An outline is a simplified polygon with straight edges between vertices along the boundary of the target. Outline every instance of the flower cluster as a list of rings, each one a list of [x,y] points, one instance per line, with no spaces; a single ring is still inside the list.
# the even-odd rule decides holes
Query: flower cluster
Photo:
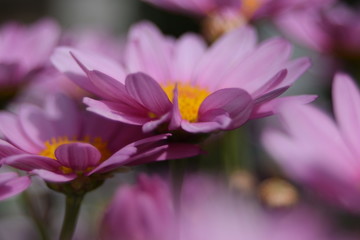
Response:
[[[357,227],[360,223],[360,109],[360,93],[355,79],[360,80],[360,20],[357,10],[333,0],[142,0],[160,8],[194,16],[195,32],[182,32],[176,36],[149,20],[136,23],[121,38],[103,30],[66,30],[54,20],[47,18],[27,25],[13,21],[0,25],[0,201],[0,239],[17,239],[5,221],[14,217],[6,204],[18,201],[34,224],[30,230],[14,224],[26,239],[54,239],[54,233],[59,232],[59,239],[144,240],[345,240],[360,239]],[[332,98],[335,120],[324,113],[331,102],[328,96],[329,75],[333,75]],[[62,228],[58,228],[59,202],[55,200],[59,194],[66,198]],[[309,53],[322,56],[313,61],[288,40],[288,36],[305,47]],[[79,214],[85,195],[87,211]],[[318,98],[322,108],[311,103]],[[141,3],[149,13],[154,10]],[[22,198],[11,198],[21,193]],[[311,85],[308,91],[302,85]],[[320,70],[326,74],[316,75]]]

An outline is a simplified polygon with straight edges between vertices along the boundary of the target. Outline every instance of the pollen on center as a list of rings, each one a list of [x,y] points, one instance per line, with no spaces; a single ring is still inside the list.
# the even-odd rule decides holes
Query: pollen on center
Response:
[[[203,102],[206,97],[210,95],[210,92],[206,89],[197,87],[187,83],[177,83],[178,95],[178,102],[180,113],[183,119],[187,120],[190,122],[198,122],[198,111],[202,102]],[[172,83],[162,86],[163,89],[167,95],[171,102],[173,99],[173,93],[176,83]]]

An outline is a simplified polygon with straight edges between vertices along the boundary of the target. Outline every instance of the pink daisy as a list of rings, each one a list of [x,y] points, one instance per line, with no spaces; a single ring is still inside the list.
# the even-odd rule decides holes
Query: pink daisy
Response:
[[[102,100],[84,98],[89,110],[108,118],[126,123],[143,126],[143,131],[148,132],[154,130],[181,130],[192,133],[206,133],[222,130],[230,130],[239,127],[249,119],[263,117],[273,114],[277,105],[290,98],[276,98],[290,87],[293,83],[310,65],[309,59],[305,58],[290,60],[291,50],[290,44],[281,38],[273,38],[257,45],[255,30],[248,28],[239,29],[224,36],[208,48],[203,40],[195,34],[186,34],[177,40],[164,35],[153,25],[149,23],[140,23],[131,29],[125,49],[123,64],[117,63],[99,56],[67,48],[59,48],[52,57],[54,64],[81,87],[99,96]],[[291,97],[304,102],[313,100],[312,96]],[[70,52],[75,60],[71,59]]]
[[[102,179],[101,175],[118,170],[123,167],[155,161],[192,156],[199,153],[199,149],[195,146],[183,144],[169,144],[166,140],[171,134],[165,134],[153,136],[143,134],[138,126],[130,126],[106,119],[88,112],[79,110],[75,103],[63,95],[55,95],[48,98],[43,109],[33,105],[25,104],[19,107],[18,115],[8,112],[0,112],[0,130],[8,141],[0,140],[0,154],[3,164],[37,175],[47,181],[54,182],[65,182],[77,179]]]

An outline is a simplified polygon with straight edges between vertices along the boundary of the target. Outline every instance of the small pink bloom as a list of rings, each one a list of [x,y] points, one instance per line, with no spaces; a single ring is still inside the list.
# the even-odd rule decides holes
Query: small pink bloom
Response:
[[[143,134],[138,126],[131,126],[106,119],[85,111],[79,110],[75,103],[63,95],[57,95],[49,97],[43,109],[33,105],[25,104],[19,107],[18,114],[6,112],[0,113],[0,130],[8,141],[0,140],[0,154],[3,164],[37,175],[47,181],[54,182],[65,182],[73,180],[79,177],[87,177],[96,176],[129,166],[155,161],[193,156],[199,153],[199,149],[195,146],[183,144],[169,144],[166,140],[171,134],[165,134],[152,136]]]
[[[192,133],[206,133],[237,128],[250,119],[273,115],[275,106],[282,100],[278,96],[287,90],[293,83],[310,65],[309,60],[305,58],[290,60],[291,50],[290,44],[283,39],[275,38],[266,41],[258,45],[255,32],[252,28],[239,29],[224,36],[209,48],[201,38],[194,34],[186,34],[177,40],[164,35],[153,25],[149,23],[141,23],[132,28],[129,35],[124,55],[123,65],[102,57],[72,49],[61,48],[56,51],[52,59],[57,68],[64,72],[81,87],[101,97],[103,100],[84,98],[89,110],[111,119],[135,125],[142,125],[144,133],[157,129],[181,130]],[[301,101],[309,102],[314,98],[310,96],[306,98],[300,97]],[[70,51],[76,62],[70,59]]]
[[[0,173],[0,200],[3,200],[11,197],[20,193],[28,188],[31,182],[29,177],[25,176],[19,177],[17,173],[12,172],[8,172],[6,173]]]
[[[360,55],[360,19],[359,10],[352,9],[343,5],[336,5],[338,6],[316,9],[310,9],[293,11],[282,15],[277,20],[277,24],[282,31],[291,37],[296,41],[308,47],[320,52],[335,55],[348,55],[352,56],[355,54]]]
[[[272,129],[268,129],[263,136],[263,142],[267,150],[274,158],[287,172],[290,177],[304,184],[330,201],[350,209],[360,211],[360,193],[359,189],[360,175],[360,152],[359,148],[360,140],[360,113],[359,109],[360,99],[360,94],[358,88],[350,77],[344,74],[336,74],[333,86],[333,97],[334,111],[337,122],[315,107],[304,105],[290,104],[281,108],[281,113],[280,118],[286,132],[282,132]]]
[[[30,80],[37,71],[43,69],[48,63],[49,57],[59,40],[60,30],[58,26],[53,22],[49,20],[43,20],[27,27],[17,23],[7,23],[0,28],[0,87],[17,87],[18,85]]]

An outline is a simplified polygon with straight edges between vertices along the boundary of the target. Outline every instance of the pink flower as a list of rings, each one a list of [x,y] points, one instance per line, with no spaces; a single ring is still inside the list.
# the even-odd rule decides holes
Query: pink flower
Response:
[[[342,5],[338,5],[332,7],[317,9],[312,9],[293,11],[283,15],[277,20],[277,24],[283,32],[291,37],[296,41],[308,47],[320,52],[336,55],[340,54],[353,56],[355,54],[360,54],[360,19],[359,10],[355,10]]]
[[[6,173],[0,173],[0,200],[3,200],[11,197],[20,193],[28,188],[31,182],[29,177],[25,176],[19,177],[17,173],[12,172],[8,172]]]
[[[316,240],[345,239],[331,234],[337,233],[330,228],[325,220],[314,211],[304,206],[280,213],[263,211],[260,207],[248,201],[231,196],[223,187],[215,181],[196,176],[186,179],[179,208],[175,209],[169,186],[157,177],[149,177],[142,175],[139,179],[138,184],[134,186],[125,186],[119,189],[107,210],[103,220],[101,232],[101,239],[106,240],[118,239],[129,240],[168,240],[172,239],[179,240],[236,240],[240,239],[253,240],[262,240],[266,239],[273,240]]]
[[[155,26],[149,23],[142,23],[133,27],[129,35],[124,58],[124,66],[108,59],[74,50],[63,48],[57,50],[52,59],[57,68],[64,72],[81,87],[101,97],[103,101],[85,97],[84,102],[89,106],[89,110],[108,118],[126,123],[143,126],[143,132],[149,132],[156,129],[182,130],[192,133],[206,133],[221,130],[228,130],[237,128],[250,119],[267,116],[274,113],[274,108],[281,102],[288,99],[276,98],[287,90],[292,84],[310,65],[309,60],[305,58],[290,60],[291,50],[289,43],[279,38],[274,38],[257,45],[255,31],[250,28],[239,29],[226,35],[209,48],[201,38],[194,34],[186,34],[177,40],[163,35]],[[299,96],[299,101],[311,101],[313,97]],[[80,68],[71,59],[69,50],[73,56]]]
[[[0,87],[19,87],[17,86],[31,79],[31,78],[37,71],[42,69],[48,62],[49,57],[58,42],[60,33],[59,27],[53,22],[49,20],[43,20],[29,26],[24,26],[17,23],[10,23],[3,25],[0,29]]]
[[[169,144],[166,140],[171,134],[165,134],[153,136],[142,134],[140,127],[130,126],[102,118],[91,113],[79,110],[75,103],[63,95],[57,95],[47,99],[44,109],[27,104],[20,106],[17,115],[7,112],[0,113],[0,130],[8,141],[0,140],[0,155],[4,164],[39,176],[49,182],[64,182],[71,181],[77,178],[98,177],[104,174],[120,169],[125,166],[141,164],[153,161],[186,157],[195,155],[199,153],[199,149],[195,146],[183,144]]]
[[[358,106],[360,103],[360,95],[357,87],[349,76],[342,74],[336,74],[333,86],[333,97],[334,111],[337,123],[331,118],[315,107],[302,105],[290,105],[284,106],[281,112],[280,118],[286,131],[282,132],[268,128],[263,137],[263,142],[267,150],[284,169],[290,177],[304,184],[330,201],[350,209],[360,210],[360,193],[358,185],[360,178],[359,170],[360,166],[359,158],[360,154],[359,146],[360,142],[360,111]]]

